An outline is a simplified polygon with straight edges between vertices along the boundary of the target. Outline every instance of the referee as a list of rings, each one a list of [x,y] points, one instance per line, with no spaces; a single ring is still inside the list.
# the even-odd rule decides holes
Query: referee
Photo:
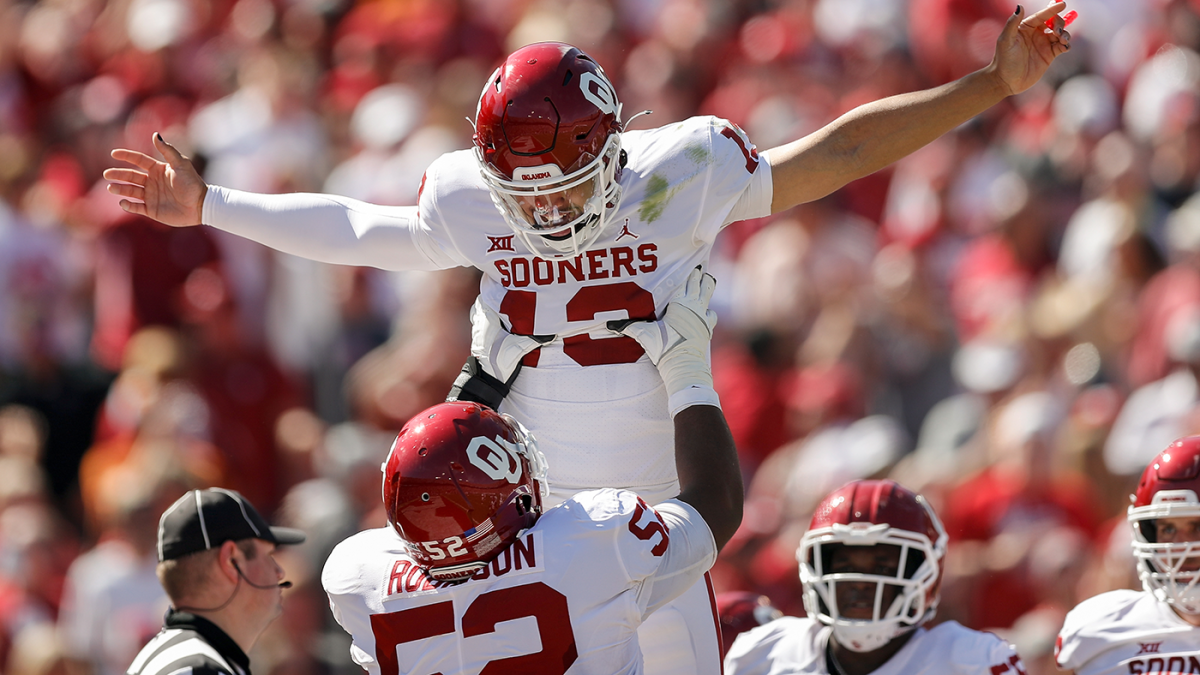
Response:
[[[267,625],[281,613],[281,591],[292,584],[282,581],[284,572],[272,556],[278,545],[303,543],[306,535],[293,529],[268,526],[256,509],[236,491],[215,488],[189,491],[162,514],[159,525],[157,575],[171,603],[162,631],[143,648],[127,671],[129,675],[250,675],[248,653]]]

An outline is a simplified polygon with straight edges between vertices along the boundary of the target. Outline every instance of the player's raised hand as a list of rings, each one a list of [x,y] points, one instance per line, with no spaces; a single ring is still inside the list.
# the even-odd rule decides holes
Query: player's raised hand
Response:
[[[635,339],[642,346],[651,362],[658,366],[664,356],[687,343],[702,353],[706,351],[717,321],[717,315],[707,307],[715,288],[715,278],[697,267],[690,274],[685,284],[669,302],[662,319],[658,321],[641,321],[619,320],[607,323],[610,329]]]
[[[661,320],[653,321],[612,321],[607,324],[609,329],[635,339],[644,349],[648,357],[657,367],[666,387],[670,412],[672,417],[690,405],[716,402],[711,371],[707,358],[708,348],[718,316],[708,307],[715,288],[715,279],[697,266],[690,274],[685,284],[669,302]]]
[[[1064,19],[1058,14],[1066,8],[1066,2],[1054,2],[1032,15],[1027,16],[1024,7],[1019,5],[1004,27],[998,39],[993,61],[989,67],[999,78],[1010,94],[1021,93],[1038,81],[1056,58],[1070,49],[1070,34],[1065,29]]]
[[[103,176],[109,181],[108,192],[123,198],[118,202],[125,211],[149,217],[165,224],[178,227],[197,225],[201,223],[203,202],[208,188],[190,161],[156,132],[153,137],[154,146],[166,161],[159,161],[143,153],[128,149],[115,149],[110,153],[114,159],[133,165],[137,169],[111,168],[104,171]]]

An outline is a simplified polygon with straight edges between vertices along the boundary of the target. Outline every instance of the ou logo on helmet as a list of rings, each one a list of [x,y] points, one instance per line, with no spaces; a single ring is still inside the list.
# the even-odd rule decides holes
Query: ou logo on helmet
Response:
[[[517,484],[522,476],[521,453],[519,446],[498,436],[495,440],[484,437],[475,437],[468,446],[467,453],[470,463],[495,480],[505,480],[512,484]]]
[[[615,91],[612,85],[604,76],[589,72],[584,72],[580,77],[579,82],[584,97],[595,105],[605,114],[618,114],[618,103]]]

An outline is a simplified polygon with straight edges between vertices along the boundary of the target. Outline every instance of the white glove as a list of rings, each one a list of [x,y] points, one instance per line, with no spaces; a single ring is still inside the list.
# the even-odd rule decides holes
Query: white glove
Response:
[[[684,286],[669,302],[661,321],[610,322],[609,327],[619,333],[633,338],[642,346],[651,362],[657,366],[668,391],[668,405],[672,417],[687,407],[700,404],[720,406],[714,387],[707,352],[718,316],[707,307],[715,289],[715,278],[697,267],[690,274]]]
[[[554,336],[528,336],[511,334],[504,326],[500,315],[482,302],[482,297],[476,299],[471,311],[472,331],[471,353],[478,361],[483,371],[502,382],[507,383],[516,372],[523,357],[535,349],[553,340]]]

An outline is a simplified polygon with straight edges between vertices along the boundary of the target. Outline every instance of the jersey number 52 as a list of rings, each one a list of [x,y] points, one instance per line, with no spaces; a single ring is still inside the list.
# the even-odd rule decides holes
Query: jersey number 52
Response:
[[[542,648],[539,652],[491,661],[481,670],[480,675],[525,675],[529,673],[543,673],[547,675],[563,675],[575,661],[578,655],[565,596],[542,582],[489,591],[475,598],[462,615],[461,635],[464,639],[493,633],[497,623],[531,616],[536,619]],[[400,644],[456,633],[455,614],[452,600],[405,610],[372,615],[370,619],[376,642],[376,657],[381,669],[381,675],[399,675],[397,648]],[[444,665],[445,672],[455,671],[460,667],[456,662]]]

